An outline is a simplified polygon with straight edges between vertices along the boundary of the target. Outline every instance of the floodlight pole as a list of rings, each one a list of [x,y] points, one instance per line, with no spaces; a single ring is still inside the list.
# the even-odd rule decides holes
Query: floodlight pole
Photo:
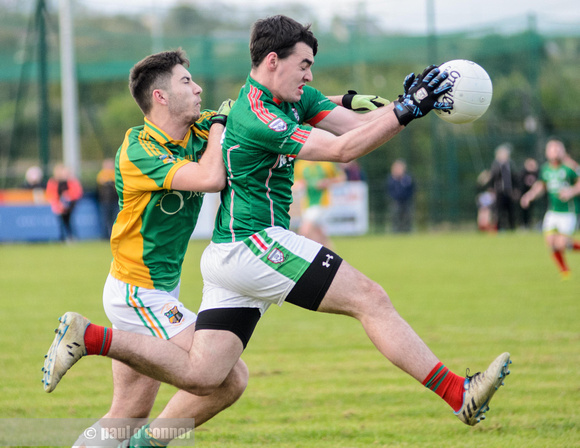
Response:
[[[46,39],[46,5],[45,0],[38,0],[36,10],[36,21],[38,36],[38,66],[39,70],[38,75],[39,97],[39,121],[38,125],[39,133],[39,148],[40,162],[45,178],[48,174],[50,157],[50,135],[49,114],[48,83],[47,54],[48,50]]]
[[[76,72],[76,68],[74,54],[74,39],[71,0],[60,0],[59,17],[60,39],[61,83],[63,151],[63,162],[76,177],[80,176],[80,146],[79,131],[78,108],[78,98]]]
[[[439,152],[438,143],[439,138],[438,127],[435,119],[432,116],[429,123],[430,127],[431,159],[433,168],[430,172],[430,178],[431,188],[429,204],[429,214],[432,222],[438,222],[442,200],[441,187],[439,176],[441,171],[441,162],[437,152]],[[437,35],[435,17],[436,14],[434,0],[426,0],[427,24],[427,58],[428,64],[439,64],[438,60]]]

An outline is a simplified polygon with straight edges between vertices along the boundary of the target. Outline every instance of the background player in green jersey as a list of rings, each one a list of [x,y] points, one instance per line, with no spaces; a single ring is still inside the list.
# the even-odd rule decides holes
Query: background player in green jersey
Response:
[[[541,195],[546,191],[548,198],[548,208],[543,221],[543,230],[547,246],[551,249],[553,258],[559,269],[563,278],[568,278],[570,270],[564,256],[565,250],[569,248],[575,251],[580,250],[580,242],[573,239],[573,234],[576,228],[578,211],[576,205],[575,197],[580,195],[580,182],[578,174],[563,162],[566,156],[564,144],[560,140],[552,139],[546,143],[545,153],[547,161],[541,168],[538,181],[534,183],[529,191],[523,195],[520,201],[523,208],[527,208],[531,202]]]
[[[200,110],[202,89],[192,79],[186,67],[190,65],[184,52],[177,50],[150,55],[136,64],[131,71],[129,87],[132,95],[144,114],[145,124],[129,129],[116,157],[115,181],[120,201],[120,211],[112,230],[111,244],[113,259],[103,295],[103,305],[114,328],[168,340],[187,353],[193,342],[196,316],[179,302],[179,287],[182,263],[201,208],[204,192],[220,191],[226,182],[219,141],[223,128],[223,117],[214,118],[216,112]],[[159,381],[139,373],[120,361],[112,360],[114,394],[111,409],[94,428],[110,427],[121,428],[142,426],[150,413],[160,385]],[[199,425],[233,403],[243,392],[247,383],[247,369],[240,359],[228,377],[210,396],[201,397],[179,390],[159,416],[165,418],[195,418],[195,424]],[[82,437],[74,444],[95,446],[96,439],[86,440]],[[222,123],[211,122],[222,118]],[[86,349],[90,353],[90,341]]]
[[[294,158],[345,162],[360,157],[374,150],[400,132],[413,120],[422,117],[435,108],[450,109],[451,105],[437,101],[451,86],[445,81],[449,75],[432,66],[419,75],[406,77],[405,90],[398,101],[365,114],[360,114],[333,105],[320,92],[306,84],[312,81],[312,67],[317,50],[317,41],[310,29],[285,16],[274,16],[254,23],[250,45],[252,69],[229,118],[222,148],[227,177],[212,242],[203,255],[204,296],[196,324],[196,333],[189,353],[166,341],[114,329],[107,356],[125,363],[142,373],[198,395],[212,394],[236,365],[262,313],[273,303],[281,305],[286,300],[299,306],[328,313],[348,315],[358,319],[379,351],[394,364],[443,398],[453,409],[462,422],[472,426],[484,417],[489,401],[508,373],[509,352],[498,356],[485,372],[464,378],[449,371],[396,311],[382,287],[365,276],[328,249],[288,230]],[[76,313],[65,313],[49,355],[50,373],[46,380],[53,389],[64,373],[85,354],[88,332],[106,331]]]

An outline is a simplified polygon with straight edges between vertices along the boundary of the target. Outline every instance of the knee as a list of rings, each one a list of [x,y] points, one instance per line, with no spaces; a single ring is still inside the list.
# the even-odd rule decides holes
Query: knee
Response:
[[[247,387],[249,376],[249,371],[245,363],[240,359],[221,386],[224,388],[224,392],[229,398],[232,403],[239,399]]]
[[[376,314],[379,310],[388,311],[394,311],[394,308],[386,291],[376,282],[368,280],[363,288],[363,299],[361,305],[361,311],[365,314]]]
[[[231,403],[235,402],[243,393],[247,385],[249,374],[247,366],[241,359],[236,364],[225,378],[221,377],[210,376],[203,378],[198,377],[191,381],[182,388],[191,393],[200,396],[206,396],[214,394],[219,394],[224,397],[227,401],[231,400]]]

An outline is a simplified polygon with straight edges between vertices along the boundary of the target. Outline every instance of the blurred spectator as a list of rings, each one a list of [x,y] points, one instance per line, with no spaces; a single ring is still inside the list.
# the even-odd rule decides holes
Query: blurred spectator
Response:
[[[343,170],[346,176],[346,181],[366,181],[366,176],[356,159],[342,165]]]
[[[297,161],[295,171],[295,185],[304,191],[303,202],[303,209],[300,226],[298,230],[299,234],[318,242],[324,246],[331,249],[333,248],[332,243],[326,232],[325,228],[327,212],[330,201],[330,188],[332,184],[346,181],[346,175],[337,165],[331,162],[320,162],[304,160],[301,159]]]
[[[488,232],[493,232],[497,230],[496,218],[494,213],[495,207],[495,194],[492,188],[488,186],[491,175],[490,170],[484,170],[477,178],[478,187],[485,189],[480,191],[476,198],[477,210],[477,223],[479,231]]]
[[[46,196],[51,206],[53,213],[59,218],[60,234],[60,241],[70,241],[75,238],[71,222],[71,217],[77,201],[82,198],[83,192],[81,184],[69,171],[67,167],[62,164],[57,164],[54,168],[52,177],[48,180],[46,190]]]
[[[519,183],[521,195],[527,193],[534,183],[538,180],[539,172],[539,167],[537,161],[532,158],[525,158],[524,165],[520,175]],[[532,210],[533,207],[531,203],[527,208],[520,207],[523,227],[529,230],[532,226],[533,211]]]
[[[22,188],[32,190],[33,199],[34,203],[43,203],[45,200],[45,195],[44,191],[46,186],[43,179],[44,175],[42,169],[38,166],[32,166],[27,169],[25,175],[25,179]]]
[[[107,158],[103,160],[101,169],[97,175],[97,196],[103,234],[103,238],[110,239],[111,235],[111,230],[119,211],[118,200],[118,195],[115,186],[115,164],[114,159]]]
[[[515,218],[515,197],[517,193],[517,174],[513,166],[511,159],[511,145],[507,143],[503,143],[495,150],[495,159],[492,164],[491,169],[491,173],[490,184],[495,194],[497,225],[497,230],[506,230],[504,229],[514,230],[516,225]]]
[[[412,229],[413,213],[413,203],[415,188],[415,184],[411,175],[407,173],[407,165],[402,159],[398,159],[391,165],[391,172],[387,179],[387,192],[390,199],[390,204],[392,227],[393,232],[410,232]]]

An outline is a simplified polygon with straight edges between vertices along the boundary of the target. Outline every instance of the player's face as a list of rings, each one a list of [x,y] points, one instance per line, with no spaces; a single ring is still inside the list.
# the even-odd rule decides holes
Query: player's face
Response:
[[[546,146],[546,159],[553,163],[558,163],[562,161],[564,154],[564,147],[560,142],[556,141],[550,141]]]
[[[202,88],[193,81],[189,72],[183,65],[178,65],[174,67],[171,79],[171,85],[168,94],[168,107],[171,114],[175,119],[188,124],[192,124],[200,117],[201,101],[201,96]]]
[[[276,77],[275,88],[272,92],[276,98],[286,102],[298,102],[301,98],[304,86],[313,79],[311,68],[314,62],[314,58],[312,48],[304,43],[300,42],[295,45],[293,53],[288,57],[284,59],[278,59],[278,66],[276,72]]]

